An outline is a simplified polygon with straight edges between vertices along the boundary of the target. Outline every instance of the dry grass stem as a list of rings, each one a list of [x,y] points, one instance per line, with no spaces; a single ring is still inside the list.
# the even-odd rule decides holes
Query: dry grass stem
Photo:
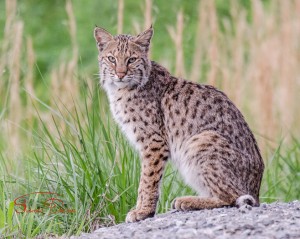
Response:
[[[218,29],[218,25],[216,13],[216,8],[214,2],[215,1],[209,1],[208,8],[209,16],[210,22],[209,20],[210,37],[209,54],[208,56],[209,60],[210,70],[208,74],[208,78],[207,82],[212,85],[216,85],[219,60],[218,39],[218,33],[219,35]]]
[[[145,0],[145,6],[144,21],[144,29],[146,29],[150,27],[152,23],[152,0]]]
[[[184,77],[186,76],[184,63],[183,44],[183,39],[184,21],[184,17],[183,12],[184,11],[180,10],[177,15],[177,19],[176,30],[175,28],[170,26],[167,28],[172,40],[174,43],[176,51],[175,70],[175,75],[179,77]]]
[[[201,64],[204,52],[203,52],[205,48],[205,44],[207,44],[207,27],[206,27],[208,15],[207,14],[206,7],[207,1],[199,1],[198,10],[198,19],[196,32],[195,45],[195,50],[193,58],[192,66],[191,70],[190,79],[191,80],[195,82],[200,80],[201,70]]]
[[[10,95],[9,93],[10,98],[9,109],[8,120],[12,123],[8,125],[9,127],[9,133],[10,145],[15,149],[14,151],[18,153],[17,151],[20,150],[19,130],[18,127],[20,125],[22,114],[22,105],[20,95],[20,72],[21,68],[20,64],[21,60],[21,56],[23,31],[23,24],[20,20],[13,25],[14,26],[12,30],[14,34],[14,44],[13,44],[8,68],[10,73]]]
[[[118,16],[117,29],[117,33],[119,34],[123,33],[123,22],[124,6],[124,0],[119,0],[118,3]]]

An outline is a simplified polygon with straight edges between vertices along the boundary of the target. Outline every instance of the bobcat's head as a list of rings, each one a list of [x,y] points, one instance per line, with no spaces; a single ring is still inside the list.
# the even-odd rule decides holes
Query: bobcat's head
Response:
[[[105,89],[115,88],[116,89],[143,85],[147,82],[151,68],[151,63],[148,57],[150,42],[153,32],[152,25],[148,30],[136,36],[124,35],[124,34],[113,36],[108,32],[102,28],[96,27],[94,31],[94,34],[99,52],[98,61],[99,59],[100,75],[100,79],[101,83]]]

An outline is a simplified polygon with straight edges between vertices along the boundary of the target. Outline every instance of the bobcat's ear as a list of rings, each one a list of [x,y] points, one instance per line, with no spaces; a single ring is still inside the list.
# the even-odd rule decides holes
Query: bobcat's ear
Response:
[[[99,51],[102,51],[104,47],[109,41],[113,40],[113,37],[109,32],[102,28],[98,27],[97,26],[94,30],[94,37],[96,41]]]
[[[150,42],[153,35],[153,29],[151,24],[150,28],[145,31],[141,33],[133,39],[133,43],[134,42],[139,45],[145,48],[147,52],[149,50]]]

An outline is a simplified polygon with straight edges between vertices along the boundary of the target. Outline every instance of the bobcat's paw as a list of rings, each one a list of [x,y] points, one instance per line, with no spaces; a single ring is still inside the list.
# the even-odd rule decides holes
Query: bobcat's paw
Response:
[[[142,220],[147,219],[145,218],[153,217],[155,213],[155,211],[142,210],[134,209],[136,210],[132,210],[127,214],[126,219],[126,223],[136,222]]]
[[[191,197],[178,197],[177,199],[176,197],[172,203],[172,208],[180,211],[187,211],[192,210],[194,209],[193,204],[193,198]]]

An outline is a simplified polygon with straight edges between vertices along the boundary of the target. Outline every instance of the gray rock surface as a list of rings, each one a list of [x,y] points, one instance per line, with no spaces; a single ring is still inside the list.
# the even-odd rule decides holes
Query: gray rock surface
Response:
[[[163,214],[158,215],[154,217],[140,222],[128,224],[124,223],[111,227],[101,228],[90,234],[83,234],[78,237],[70,237],[73,239],[77,238],[84,239],[90,239],[101,238],[105,239],[118,238],[155,238],[159,239],[176,238],[182,238],[186,239],[191,238],[220,238],[224,239],[231,238],[235,239],[252,238],[258,239],[267,238],[290,239],[295,238],[300,239],[300,200],[288,203],[278,203],[266,204],[262,203],[259,207],[246,207],[238,209],[236,208],[221,208],[217,209],[188,212],[181,212],[173,211]]]

